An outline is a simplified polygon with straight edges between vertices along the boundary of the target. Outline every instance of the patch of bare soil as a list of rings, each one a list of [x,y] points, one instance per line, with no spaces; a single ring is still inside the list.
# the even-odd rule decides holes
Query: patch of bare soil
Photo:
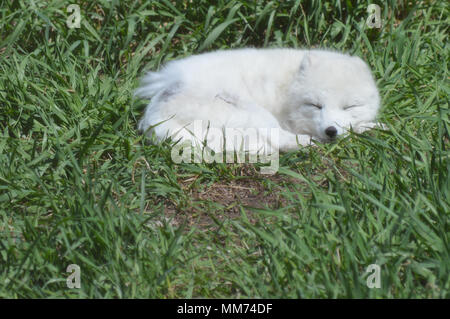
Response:
[[[229,219],[237,219],[241,217],[241,208],[244,208],[249,221],[253,223],[257,222],[256,213],[253,209],[277,209],[287,205],[287,201],[281,194],[282,190],[286,190],[286,186],[295,181],[292,178],[276,174],[272,175],[261,175],[253,166],[247,165],[243,165],[236,174],[236,178],[229,180],[223,180],[207,185],[196,185],[195,182],[198,176],[178,181],[183,189],[192,199],[191,205],[183,209],[178,209],[171,203],[165,206],[165,216],[171,219],[174,224],[186,223],[188,226],[195,225],[202,228],[207,227],[216,226]]]

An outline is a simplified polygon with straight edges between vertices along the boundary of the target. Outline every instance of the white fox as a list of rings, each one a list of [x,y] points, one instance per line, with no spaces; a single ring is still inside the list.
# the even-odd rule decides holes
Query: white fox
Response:
[[[331,141],[351,128],[358,133],[375,126],[375,120],[380,104],[380,97],[369,67],[361,58],[335,52],[320,50],[274,49],[253,49],[247,48],[206,53],[170,62],[158,72],[150,72],[144,78],[141,87],[137,89],[136,95],[152,99],[139,123],[139,129],[150,135],[154,133],[159,140],[170,136],[174,139],[196,141],[205,144],[214,151],[235,150],[239,149],[251,152],[279,150],[288,151],[310,143],[314,139],[324,142]],[[258,136],[257,143],[246,141],[246,129],[256,129]],[[268,133],[268,129],[277,129],[279,133],[275,139]],[[224,132],[220,137],[216,132]],[[201,130],[197,129],[200,121]],[[194,131],[194,122],[197,126]]]

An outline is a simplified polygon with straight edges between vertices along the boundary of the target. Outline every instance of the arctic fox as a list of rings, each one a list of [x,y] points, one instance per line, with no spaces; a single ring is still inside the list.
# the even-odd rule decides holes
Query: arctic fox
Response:
[[[139,124],[139,129],[149,135],[155,134],[159,140],[170,136],[175,140],[197,141],[217,152],[232,149],[253,152],[262,149],[269,151],[289,151],[308,144],[313,140],[324,142],[332,141],[350,129],[360,132],[375,126],[375,120],[380,103],[380,97],[369,67],[361,58],[336,52],[321,50],[274,49],[246,49],[219,51],[201,54],[170,62],[158,72],[150,72],[143,79],[141,87],[137,89],[136,95],[151,99]],[[257,143],[246,141],[250,129],[257,134]],[[269,134],[269,128],[278,130],[276,138]]]

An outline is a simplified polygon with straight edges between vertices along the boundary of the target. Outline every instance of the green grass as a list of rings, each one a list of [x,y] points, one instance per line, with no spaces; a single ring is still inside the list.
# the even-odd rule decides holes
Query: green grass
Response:
[[[381,5],[382,29],[367,29],[367,1],[135,1],[32,1],[3,1],[0,7],[0,297],[5,298],[172,298],[176,297],[351,298],[450,298],[450,221],[448,66],[449,9],[445,1],[386,1]],[[383,98],[380,118],[390,129],[351,135],[334,144],[308,147],[281,156],[279,174],[271,178],[251,173],[252,167],[236,164],[174,164],[171,159],[169,142],[149,146],[135,129],[146,102],[134,99],[132,94],[145,70],[155,69],[168,60],[210,50],[245,47],[328,47],[359,55],[371,65]],[[236,191],[248,188],[264,197],[276,196],[278,200],[256,205],[236,200],[231,204],[211,196],[215,185]],[[72,263],[81,266],[81,289],[66,288],[66,267]],[[80,29],[68,29],[66,7],[73,2],[80,4],[82,17]],[[366,268],[377,263],[381,270],[381,288],[368,289]]]

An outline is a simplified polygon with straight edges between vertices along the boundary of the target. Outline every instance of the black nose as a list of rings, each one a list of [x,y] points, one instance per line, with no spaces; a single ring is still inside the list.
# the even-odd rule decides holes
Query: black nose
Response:
[[[336,137],[337,133],[337,129],[333,126],[331,126],[325,129],[325,131],[326,135],[331,138],[332,138]]]

